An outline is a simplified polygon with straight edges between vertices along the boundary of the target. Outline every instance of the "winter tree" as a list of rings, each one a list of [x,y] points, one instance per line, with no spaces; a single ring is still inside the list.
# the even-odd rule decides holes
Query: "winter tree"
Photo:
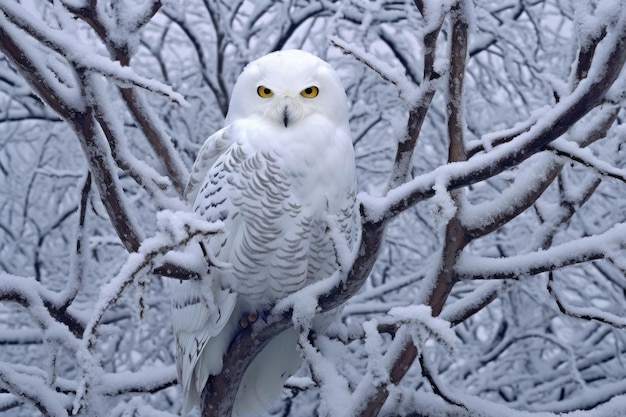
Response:
[[[626,11],[619,0],[476,0],[172,1],[3,0],[0,4],[0,409],[6,415],[174,416],[180,412],[166,279],[195,279],[198,263],[179,254],[197,235],[209,240],[220,228],[197,218],[180,198],[194,158],[206,137],[222,126],[232,85],[247,62],[276,49],[301,48],[324,58],[340,72],[348,95],[358,174],[363,235],[350,267],[280,303],[270,315],[239,335],[229,349],[222,374],[210,379],[201,408],[202,415],[228,416],[239,379],[251,356],[280,331],[296,323],[302,331],[299,346],[305,364],[287,383],[281,398],[268,413],[278,416],[557,416],[620,416],[626,407],[626,230],[624,101],[626,96]],[[327,335],[312,334],[302,324],[311,313],[344,305],[341,319]]]

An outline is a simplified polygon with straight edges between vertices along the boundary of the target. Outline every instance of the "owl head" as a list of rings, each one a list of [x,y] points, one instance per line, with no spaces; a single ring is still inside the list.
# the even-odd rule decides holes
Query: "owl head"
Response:
[[[248,64],[238,78],[233,90],[226,120],[227,125],[233,121],[253,117],[262,118],[285,129],[290,129],[312,115],[323,116],[336,125],[347,128],[348,118],[348,109],[347,98],[342,84],[336,72],[328,63],[309,53],[299,50],[285,50],[268,54]]]

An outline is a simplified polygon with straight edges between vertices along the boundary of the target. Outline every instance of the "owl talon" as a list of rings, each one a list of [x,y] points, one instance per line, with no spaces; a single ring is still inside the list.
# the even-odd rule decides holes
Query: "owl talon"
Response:
[[[252,312],[244,313],[242,314],[239,322],[239,326],[242,330],[246,329],[251,325],[257,321],[259,317],[259,313],[256,311],[250,311]]]
[[[253,311],[249,313],[248,314],[248,322],[251,324],[257,321],[259,317],[259,315],[257,311]]]

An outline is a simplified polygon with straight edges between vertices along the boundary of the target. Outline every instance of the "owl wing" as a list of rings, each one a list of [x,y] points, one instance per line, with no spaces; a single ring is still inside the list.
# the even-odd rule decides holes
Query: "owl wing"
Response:
[[[172,315],[173,327],[176,338],[176,364],[179,381],[183,389],[183,409],[186,413],[198,402],[203,388],[210,375],[214,375],[220,372],[222,367],[223,356],[237,328],[236,316],[233,312],[236,305],[237,295],[227,290],[215,289],[207,292],[206,283],[199,280],[175,281],[170,279],[172,291]]]
[[[183,408],[186,413],[198,402],[200,394],[210,375],[215,375],[221,371],[224,353],[237,329],[237,321],[234,312],[238,295],[227,289],[222,289],[210,268],[199,280],[174,281],[170,280],[173,329],[176,337],[176,363],[178,378],[183,390]],[[205,178],[213,165],[232,143],[228,128],[224,128],[211,135],[202,146],[192,169],[184,194],[186,201],[193,204],[202,186],[206,184]],[[189,251],[197,251],[197,256],[201,258],[204,256],[199,247],[188,247]]]
[[[203,183],[208,172],[218,159],[232,144],[233,140],[228,127],[225,127],[212,135],[204,142],[192,167],[191,173],[188,182],[184,191],[184,197],[187,202],[193,204]]]

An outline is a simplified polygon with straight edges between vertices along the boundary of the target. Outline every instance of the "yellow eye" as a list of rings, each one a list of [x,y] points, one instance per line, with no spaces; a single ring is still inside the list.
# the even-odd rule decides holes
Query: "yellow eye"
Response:
[[[264,98],[268,98],[272,96],[273,96],[273,91],[268,88],[264,86],[260,86],[257,88],[257,92],[260,97]]]
[[[319,91],[318,87],[314,86],[311,86],[301,91],[300,93],[303,97],[308,98],[313,98],[317,96],[319,92]]]

